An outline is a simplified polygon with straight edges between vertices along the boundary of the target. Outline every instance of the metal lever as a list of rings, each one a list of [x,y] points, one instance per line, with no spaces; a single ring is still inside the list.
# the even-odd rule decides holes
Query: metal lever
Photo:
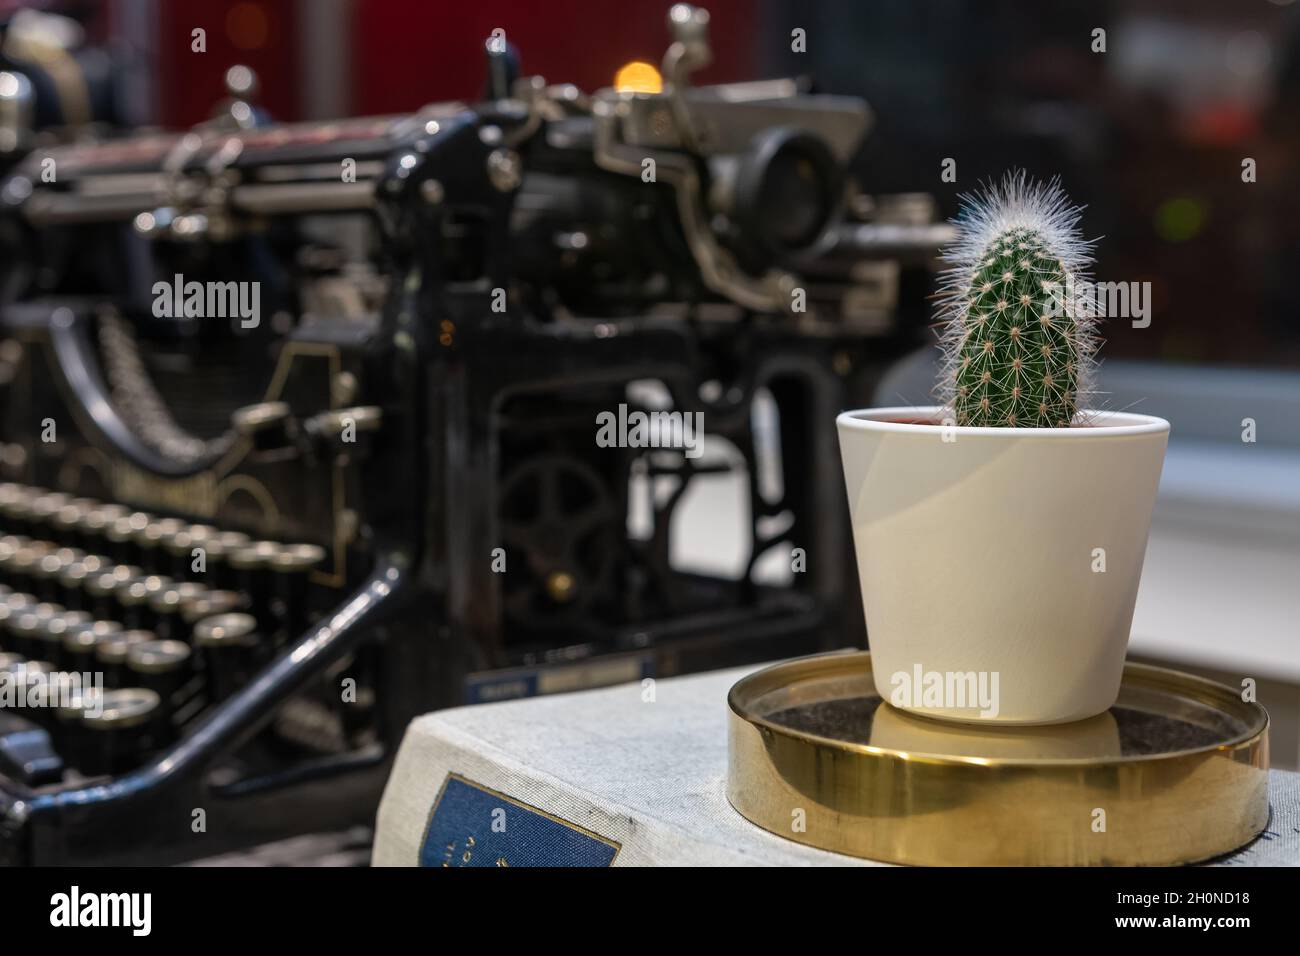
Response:
[[[284,402],[265,402],[237,408],[232,415],[232,424],[236,432],[248,439],[259,452],[273,451],[292,446],[294,442],[295,423],[289,405]]]
[[[381,427],[383,419],[382,409],[374,406],[358,406],[328,411],[310,417],[304,423],[304,429],[310,435],[318,439],[336,453],[362,454],[369,449],[371,438]]]
[[[692,120],[685,94],[690,85],[689,74],[706,66],[713,60],[708,31],[709,15],[707,10],[685,3],[678,3],[671,8],[668,15],[668,27],[673,40],[664,56],[662,72],[667,81],[666,88],[678,133],[689,150],[698,154],[702,152],[702,139]]]
[[[511,97],[514,86],[520,75],[521,68],[519,55],[517,49],[507,42],[503,34],[494,34],[485,41],[485,47],[487,70],[487,80],[486,99],[490,101],[503,100]]]

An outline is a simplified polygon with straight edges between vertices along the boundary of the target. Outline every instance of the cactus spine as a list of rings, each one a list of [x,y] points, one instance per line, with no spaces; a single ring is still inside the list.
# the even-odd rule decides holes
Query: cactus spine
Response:
[[[943,256],[951,266],[944,275],[940,310],[943,356],[939,393],[954,423],[961,426],[1027,427],[1067,427],[1085,403],[1096,346],[1095,311],[1084,294],[1091,244],[1082,239],[1078,229],[1080,208],[1071,205],[1055,179],[1046,185],[1029,181],[1021,171],[971,197],[963,197],[963,208],[955,222],[959,237]]]

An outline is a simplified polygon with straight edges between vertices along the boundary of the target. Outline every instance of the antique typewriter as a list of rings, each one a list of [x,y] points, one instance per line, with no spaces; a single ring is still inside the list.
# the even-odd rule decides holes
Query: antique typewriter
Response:
[[[520,75],[516,53],[498,37],[487,41],[488,91],[481,104],[439,103],[407,115],[290,125],[268,124],[254,101],[255,77],[233,67],[228,100],[200,127],[34,151],[0,185],[0,209],[13,240],[0,265],[0,687],[0,860],[23,863],[179,862],[296,834],[370,824],[399,737],[413,716],[441,707],[658,677],[840,646],[859,633],[833,423],[920,334],[929,262],[944,237],[926,196],[868,197],[847,180],[848,164],[870,123],[866,105],[784,80],[693,88],[688,76],[710,60],[705,11],[676,5],[659,89],[612,88],[589,94]],[[701,483],[722,480],[744,492],[746,557],[732,574],[683,566],[676,547],[683,503]],[[652,440],[679,414],[703,413],[703,453]],[[641,413],[654,425],[637,441],[597,442],[599,416]]]

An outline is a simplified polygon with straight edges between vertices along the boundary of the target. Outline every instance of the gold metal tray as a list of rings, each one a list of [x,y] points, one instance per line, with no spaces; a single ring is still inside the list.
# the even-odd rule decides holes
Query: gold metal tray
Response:
[[[882,702],[873,685],[869,652],[823,654],[782,663],[743,678],[730,690],[728,799],[743,816],[770,832],[814,847],[888,862],[928,865],[1169,865],[1202,861],[1234,850],[1256,837],[1267,824],[1267,713],[1229,688],[1189,674],[1128,662],[1117,704],[1105,714],[1073,724],[1002,728],[954,724],[911,715]]]

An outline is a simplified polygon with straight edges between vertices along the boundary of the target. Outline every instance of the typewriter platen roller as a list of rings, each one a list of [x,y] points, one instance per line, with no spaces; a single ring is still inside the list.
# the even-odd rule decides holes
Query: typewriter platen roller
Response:
[[[24,862],[175,861],[294,833],[370,823],[394,748],[411,717],[438,707],[659,676],[815,650],[844,611],[841,582],[853,573],[835,469],[832,421],[913,340],[908,310],[920,311],[927,261],[944,237],[923,197],[866,198],[847,179],[848,164],[871,119],[862,101],[807,93],[796,80],[692,88],[689,74],[709,61],[706,13],[674,6],[661,92],[581,91],[520,75],[513,50],[488,40],[488,94],[481,104],[439,103],[408,115],[292,125],[266,123],[247,70],[230,71],[230,96],[202,127],[34,152],[0,186],[0,212],[21,240],[6,252],[0,365],[0,670],[52,706],[0,708],[0,858]],[[675,539],[687,491],[730,475],[747,491],[746,553],[736,574],[694,571],[677,562]],[[596,441],[598,415],[629,411],[703,414],[705,453]],[[807,560],[782,576],[756,573],[775,554],[788,570],[793,547]],[[69,687],[69,673],[103,674],[101,690]],[[194,840],[195,811],[203,810],[205,839]]]

